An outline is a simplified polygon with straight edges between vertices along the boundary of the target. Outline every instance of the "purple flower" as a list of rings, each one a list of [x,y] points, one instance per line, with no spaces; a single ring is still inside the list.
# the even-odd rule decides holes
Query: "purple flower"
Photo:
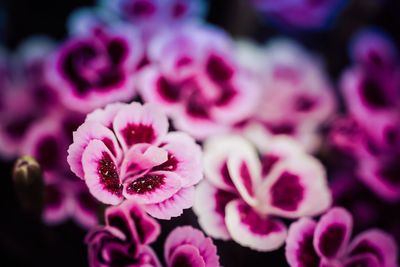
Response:
[[[172,117],[175,127],[189,133],[198,139],[203,139],[213,134],[227,131],[235,124],[252,114],[259,95],[259,88],[254,77],[246,71],[241,69],[237,62],[233,59],[233,44],[228,36],[215,28],[189,24],[177,28],[173,31],[163,31],[150,42],[148,56],[151,64],[143,69],[141,75],[138,86],[141,94],[145,101],[159,105]]]
[[[265,14],[268,18],[282,26],[289,28],[292,27],[299,29],[310,30],[317,30],[326,26],[329,22],[332,16],[335,15],[336,10],[341,7],[343,0],[300,0],[296,1],[290,0],[283,0],[279,1],[269,0],[252,0],[256,8],[261,12]]]
[[[119,0],[113,1],[107,0],[103,0],[102,5],[106,8],[113,10],[122,18],[131,22],[140,28],[153,27],[164,27],[171,24],[197,18],[201,16],[204,10],[205,1],[199,0]]]
[[[353,222],[352,215],[342,208],[333,208],[323,215],[318,223],[311,219],[307,218],[303,218],[291,225],[286,243],[286,257],[291,267],[314,267],[323,266],[332,267],[336,266],[351,267],[397,267],[397,247],[393,238],[385,232],[375,229],[366,231],[358,235],[350,242],[352,232]]]
[[[211,238],[205,237],[202,232],[190,226],[185,226],[183,227],[177,227],[170,233],[165,242],[165,249],[164,253],[167,264],[168,267],[178,267],[182,266],[195,267],[216,267],[220,266],[216,247],[213,243]]]
[[[91,267],[124,266],[137,266],[160,267],[161,265],[157,257],[149,245],[155,241],[160,233],[160,226],[157,221],[147,215],[141,206],[132,201],[127,200],[118,206],[110,207],[106,209],[106,225],[94,228],[86,237],[86,241],[89,251],[89,264]],[[165,259],[168,267],[190,266],[193,267],[216,267],[220,266],[216,248],[211,239],[204,236],[202,232],[189,226],[178,227],[169,234],[165,242]]]
[[[398,113],[399,105],[400,65],[396,56],[397,52],[393,43],[382,33],[372,30],[363,30],[356,37],[352,43],[351,54],[356,64],[344,72],[341,81],[341,89],[349,112],[347,122],[335,121],[332,126],[331,138],[334,144],[355,158],[357,164],[355,169],[357,175],[367,186],[384,200],[393,202],[400,200],[400,188],[399,183],[400,171],[396,163],[400,157],[400,117]]]
[[[48,74],[49,79],[56,85],[64,104],[70,109],[85,112],[89,111],[115,101],[130,100],[135,94],[135,72],[138,65],[143,56],[143,50],[140,39],[131,27],[119,24],[109,28],[99,28],[94,31],[90,31],[85,34],[73,36],[64,44],[59,48],[53,59],[52,65],[49,69]]]
[[[168,133],[168,121],[166,116],[153,105],[149,104],[142,105],[136,102],[129,104],[112,104],[103,109],[98,109],[87,116],[86,120],[73,135],[73,142],[68,151],[68,161],[73,172],[79,177],[84,179],[91,193],[101,202],[114,205],[122,202],[124,198],[132,200],[144,205],[144,209],[154,217],[165,219],[181,215],[183,209],[191,208],[193,202],[194,186],[202,179],[201,156],[201,149],[190,136],[180,132],[174,132]]]
[[[156,256],[152,250],[148,245],[156,240],[160,232],[160,227],[158,223],[144,212],[138,205],[133,202],[126,201],[119,206],[113,207],[109,207],[106,211],[106,225],[97,227],[91,230],[86,237],[86,242],[88,246],[89,253],[89,266],[94,267],[129,266],[151,266],[156,267],[161,266]]]
[[[284,242],[286,238],[286,225],[277,217],[288,218],[296,218],[316,215],[327,209],[331,202],[331,195],[326,183],[326,175],[323,166],[314,158],[306,154],[296,142],[289,138],[281,136],[266,140],[258,145],[260,157],[252,145],[243,138],[236,136],[224,136],[210,139],[206,142],[204,158],[205,174],[208,180],[199,185],[194,208],[199,218],[199,223],[210,236],[223,239],[231,239],[244,246],[261,251],[270,251],[279,248]],[[205,203],[204,199],[209,199]]]

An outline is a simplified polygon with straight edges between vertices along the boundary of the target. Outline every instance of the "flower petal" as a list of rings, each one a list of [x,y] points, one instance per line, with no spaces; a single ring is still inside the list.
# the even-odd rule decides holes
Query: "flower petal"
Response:
[[[247,149],[245,150],[237,150],[233,152],[229,155],[227,163],[229,174],[233,181],[237,189],[242,197],[249,205],[253,206],[257,204],[256,193],[256,187],[260,184],[261,180],[261,165],[257,153],[254,149]]]
[[[200,255],[204,262],[206,267],[216,267],[220,266],[219,262],[219,258],[217,254],[217,249],[210,238],[204,236],[202,232],[190,226],[185,226],[181,227],[177,227],[170,233],[165,242],[165,247],[164,251],[165,255],[165,258],[168,263],[172,262],[175,252],[179,252],[179,248],[189,245],[197,249]]]
[[[364,254],[366,255],[361,255],[354,257],[351,258],[345,261],[343,265],[345,267],[382,267],[377,259],[374,255],[368,254]]]
[[[122,186],[120,180],[116,161],[112,153],[102,141],[98,140],[91,140],[89,143],[83,153],[82,159],[82,163],[84,175],[84,178],[91,194],[100,201],[106,204],[110,204],[115,205],[119,203],[123,200],[122,191]]]
[[[226,227],[225,222],[225,208],[228,203],[233,200],[238,198],[238,195],[230,192],[221,190],[216,187],[212,185],[207,181],[204,181],[196,187],[196,196],[193,208],[194,211],[198,217],[198,221],[200,225],[206,233],[208,235],[214,238],[226,240],[230,239],[230,235]],[[207,201],[203,200],[207,199]]]
[[[233,200],[226,207],[226,213],[225,222],[232,239],[243,246],[249,247],[255,250],[264,252],[269,251],[276,250],[284,244],[287,234],[285,225],[280,221],[267,217],[262,217],[246,204],[240,200]]]
[[[88,121],[81,125],[73,134],[73,142],[70,146],[68,150],[68,155],[67,160],[69,164],[72,171],[79,177],[83,179],[84,175],[82,163],[82,156],[84,152],[90,141],[95,140],[99,140],[103,142],[106,147],[110,150],[112,154],[118,161],[122,155],[121,154],[121,150],[113,132],[109,129],[102,125],[96,122]]]
[[[203,159],[204,165],[204,170],[207,180],[217,187],[223,190],[234,192],[236,192],[236,189],[233,183],[232,179],[229,174],[227,163],[229,155],[236,151],[250,151],[247,153],[251,153],[253,148],[251,146],[246,140],[241,137],[233,135],[223,136],[209,138],[204,145],[204,155]]]
[[[113,129],[113,121],[119,110],[128,105],[129,104],[119,103],[111,103],[113,104],[109,104],[102,109],[97,109],[94,111],[88,114],[85,121],[92,121],[97,122],[103,125],[108,128]]]
[[[178,174],[181,178],[182,186],[185,187],[191,186],[196,184],[203,178],[202,167],[202,154],[201,147],[195,143],[195,140],[185,133],[181,132],[172,132],[167,134],[163,140],[162,148],[168,151],[168,160],[160,165],[153,168],[154,170],[158,170],[171,171]]]
[[[123,195],[128,199],[134,200],[139,203],[144,204],[155,204],[164,201],[172,196],[180,190],[181,186],[181,181],[180,177],[176,174],[172,172],[158,171],[147,173],[142,176],[126,181],[124,185]]]
[[[376,229],[372,229],[362,233],[357,236],[351,243],[348,250],[349,256],[352,256],[370,254],[374,255],[379,261],[379,266],[386,267],[393,267],[397,266],[397,246],[395,240],[388,234],[380,230]]]
[[[151,204],[146,205],[143,207],[145,211],[155,218],[160,219],[168,220],[172,217],[177,217],[182,214],[184,209],[192,208],[195,196],[194,191],[195,191],[193,186],[190,187],[182,188],[175,194],[169,198],[159,203]]]
[[[332,259],[337,258],[342,256],[345,251],[347,245],[351,236],[353,224],[353,220],[351,214],[342,208],[333,208],[326,213],[326,214],[322,216],[317,226],[315,231],[314,242],[314,246],[317,252],[320,256],[328,259]]]
[[[173,267],[187,266],[194,267],[205,267],[205,263],[199,252],[199,250],[195,247],[191,245],[181,245],[175,249],[172,255],[169,263],[168,266]]]
[[[260,188],[258,194],[262,204],[259,208],[265,213],[277,215],[289,218],[297,218],[303,216],[311,216],[319,214],[328,208],[331,203],[331,194],[327,184],[326,174],[324,168],[320,162],[307,154],[291,158],[283,161],[273,168],[271,172],[264,180],[264,182]]]
[[[121,166],[121,176],[123,181],[131,177],[139,175],[144,172],[167,161],[168,157],[168,153],[165,149],[157,147],[152,145],[146,144],[137,144],[130,148],[125,154],[124,159]]]
[[[142,143],[157,144],[166,134],[168,130],[168,121],[166,115],[161,112],[155,105],[149,104],[142,105],[136,102],[134,102],[129,105],[121,109],[116,116],[113,123],[114,130],[120,143],[124,150],[128,150],[134,144]]]
[[[296,222],[291,224],[288,232],[288,236],[286,240],[285,254],[288,262],[291,267],[320,267],[320,259],[315,250],[313,244],[314,233],[317,223],[311,219],[307,218],[302,218]]]

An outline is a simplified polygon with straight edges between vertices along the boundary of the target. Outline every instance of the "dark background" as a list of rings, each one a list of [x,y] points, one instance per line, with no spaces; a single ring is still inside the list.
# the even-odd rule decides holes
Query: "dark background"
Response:
[[[368,0],[353,0],[343,9],[330,29],[320,32],[314,32],[300,33],[292,29],[284,31],[269,26],[260,16],[256,14],[245,0],[211,0],[209,4],[208,21],[224,28],[235,37],[245,36],[253,38],[260,42],[264,42],[274,36],[286,35],[296,39],[308,48],[321,54],[325,60],[328,71],[334,83],[341,72],[349,63],[347,52],[349,39],[359,29],[366,26],[378,26],[389,34],[399,47],[400,41],[400,1]],[[86,248],[83,242],[85,231],[71,222],[55,227],[50,227],[43,225],[37,220],[22,211],[17,201],[11,178],[11,170],[12,162],[0,161],[0,266],[42,266],[73,267],[87,266],[86,253]],[[66,35],[65,21],[70,13],[77,7],[94,5],[94,1],[84,0],[0,0],[0,45],[12,50],[24,39],[35,34],[45,34],[61,41]],[[216,241],[221,259],[221,263],[225,266],[271,266],[282,267],[287,266],[284,258],[283,249],[273,253],[265,253],[261,254],[239,246],[232,242],[226,242]],[[163,258],[162,245],[166,235],[177,225],[190,224],[198,227],[195,216],[190,211],[186,211],[183,216],[168,222],[163,222],[163,233],[154,246],[159,256]]]

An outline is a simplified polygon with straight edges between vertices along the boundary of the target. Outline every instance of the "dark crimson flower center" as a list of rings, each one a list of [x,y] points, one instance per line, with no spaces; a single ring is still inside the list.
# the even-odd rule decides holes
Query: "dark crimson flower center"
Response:
[[[161,175],[157,175],[149,174],[144,176],[137,179],[128,185],[127,192],[131,194],[143,194],[154,191],[155,190],[165,183],[164,182],[165,176]]]
[[[271,189],[272,199],[272,204],[284,210],[291,211],[296,210],[299,204],[303,197],[303,192],[304,190],[302,186],[299,181],[299,177],[296,175],[284,171],[272,187]]]
[[[101,178],[101,182],[106,190],[107,190],[117,195],[121,195],[122,191],[122,186],[120,183],[118,172],[116,167],[114,163],[109,154],[103,152],[102,157],[103,158],[99,161],[98,172]]]
[[[137,124],[128,124],[126,128],[122,130],[122,134],[128,146],[131,146],[138,143],[152,143],[156,138],[154,131],[151,125]]]
[[[206,64],[206,69],[207,73],[211,78],[213,81],[218,82],[223,82],[228,80],[232,77],[233,73],[233,69],[225,62],[224,61],[222,57],[215,55],[211,55],[208,59],[207,63]]]
[[[295,106],[295,109],[302,112],[308,112],[312,110],[315,107],[316,103],[314,99],[308,96],[301,96],[297,98]]]

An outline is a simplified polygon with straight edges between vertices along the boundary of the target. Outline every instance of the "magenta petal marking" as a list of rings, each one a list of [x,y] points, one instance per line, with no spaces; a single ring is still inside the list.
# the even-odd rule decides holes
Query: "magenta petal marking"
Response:
[[[119,177],[116,166],[115,165],[109,154],[103,151],[102,156],[102,160],[101,158],[98,164],[98,172],[101,178],[101,181],[105,189],[111,192],[116,195],[121,196],[122,194],[122,186],[120,183]]]
[[[208,60],[206,64],[206,69],[208,74],[211,78],[213,80],[217,82],[222,82],[226,81],[232,77],[233,73],[233,69],[225,63],[222,57],[215,55],[211,55]]]
[[[130,194],[143,194],[154,191],[155,190],[160,187],[165,183],[164,178],[165,180],[165,175],[155,174],[147,174],[144,176],[136,179],[128,185],[127,189],[127,193]]]
[[[250,196],[253,196],[254,194],[252,183],[251,175],[248,168],[247,164],[243,161],[241,164],[240,169],[240,176],[245,187]]]
[[[332,224],[328,226],[326,230],[322,234],[319,242],[319,246],[320,252],[328,257],[332,257],[337,254],[341,246],[342,242],[345,237],[346,231],[346,226],[342,224],[336,223],[337,224]]]
[[[299,182],[299,177],[288,172],[281,173],[281,175],[271,188],[272,200],[272,204],[284,210],[289,211],[295,211],[303,198],[304,191],[303,187]]]
[[[157,82],[157,85],[158,91],[163,97],[164,98],[170,102],[175,102],[179,101],[180,97],[180,87],[170,82],[165,78],[164,77],[160,77]]]
[[[199,252],[199,251],[195,246],[189,245],[181,245],[180,247],[176,248],[171,257],[171,261],[169,265],[171,267],[205,267],[205,263]]]
[[[156,138],[153,127],[151,125],[137,124],[128,124],[126,128],[122,130],[122,134],[124,138],[127,145],[131,146],[138,143],[152,143]]]
[[[286,242],[286,257],[290,266],[293,267],[322,267],[320,264],[320,257],[316,252],[313,244],[314,234],[316,226],[316,222],[308,218],[302,218],[296,222],[291,224]]]

